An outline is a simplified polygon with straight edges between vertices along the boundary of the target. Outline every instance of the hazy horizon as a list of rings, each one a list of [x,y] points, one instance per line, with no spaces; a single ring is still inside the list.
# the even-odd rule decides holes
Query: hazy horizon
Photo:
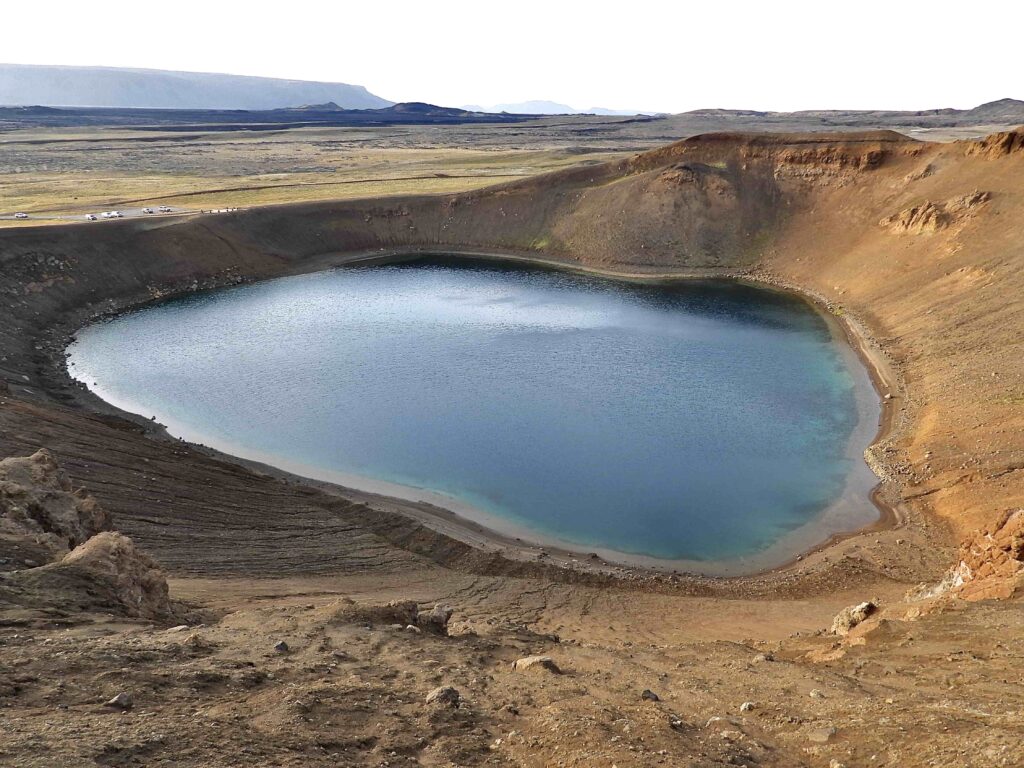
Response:
[[[290,3],[287,13],[238,12],[226,7],[181,0],[166,15],[163,8],[129,15],[83,14],[78,4],[57,0],[47,14],[45,34],[11,35],[5,42],[4,61],[18,64],[119,67],[242,75],[358,85],[391,102],[422,101],[446,106],[551,101],[582,109],[597,107],[674,113],[709,108],[779,111],[835,109],[925,110],[950,107],[968,108],[1018,94],[1013,24],[992,25],[987,15],[950,18],[872,1],[860,4],[856,13],[800,0],[748,8],[736,4],[666,10],[647,0],[632,4],[628,20],[581,4],[552,5],[526,0],[514,13],[483,23],[479,6],[455,0],[442,20],[428,8],[400,1],[384,11],[363,7],[324,9],[304,0]],[[10,29],[36,30],[39,10],[18,6],[4,10]],[[160,37],[148,33],[158,23]]]

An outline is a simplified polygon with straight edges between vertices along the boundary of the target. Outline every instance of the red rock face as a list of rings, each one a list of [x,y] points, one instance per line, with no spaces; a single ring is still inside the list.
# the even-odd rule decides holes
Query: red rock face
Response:
[[[1019,128],[1012,131],[1001,132],[993,134],[979,141],[971,142],[967,149],[967,155],[977,155],[989,157],[998,157],[1024,151],[1024,129]]]
[[[1024,584],[1024,509],[1017,509],[1006,513],[991,529],[980,532],[975,539],[964,544],[961,549],[961,561],[958,567],[964,583],[953,591],[963,599],[974,600],[1010,597],[1019,592]]]

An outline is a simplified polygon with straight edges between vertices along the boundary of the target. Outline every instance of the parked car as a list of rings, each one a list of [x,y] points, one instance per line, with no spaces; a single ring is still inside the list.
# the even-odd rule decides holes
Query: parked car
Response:
[[[115,210],[111,212],[111,217],[116,218],[123,218],[123,213]]]
[[[142,208],[142,213],[145,214],[153,214],[154,210],[151,208]]]
[[[28,214],[22,212],[18,212],[17,214],[16,212],[14,218],[19,220],[28,219]]]
[[[165,205],[161,205],[158,210],[162,213],[167,213],[171,212],[171,208],[170,207]]]
[[[85,215],[86,220],[91,221],[96,221],[98,217],[94,214],[90,214]]]

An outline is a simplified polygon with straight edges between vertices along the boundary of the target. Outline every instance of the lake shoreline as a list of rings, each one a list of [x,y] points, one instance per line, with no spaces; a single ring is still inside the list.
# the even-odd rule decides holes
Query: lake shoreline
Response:
[[[524,530],[514,530],[488,521],[489,515],[451,498],[429,493],[425,499],[421,490],[345,476],[343,483],[323,472],[315,477],[274,457],[268,461],[202,446],[202,436],[192,442],[212,454],[262,472],[312,486],[345,498],[362,501],[381,511],[408,516],[435,531],[484,550],[500,552],[503,556],[522,561],[538,560],[565,567],[603,572],[628,570],[716,579],[755,577],[789,570],[801,563],[827,552],[845,540],[894,527],[902,520],[895,505],[889,502],[879,483],[866,494],[880,515],[875,522],[855,530],[810,538],[817,542],[788,550],[785,557],[776,556],[770,563],[762,562],[751,567],[751,557],[736,561],[678,561],[583,547]],[[728,280],[794,295],[823,317],[836,341],[847,345],[863,365],[881,402],[881,417],[872,445],[876,446],[893,427],[894,403],[883,398],[895,389],[893,373],[863,327],[819,297],[759,271],[739,272],[720,270],[627,273],[600,269],[531,255],[473,251],[446,247],[442,249],[404,249],[327,256],[290,273],[302,274],[349,266],[379,265],[435,256],[478,259],[567,271],[615,280],[648,283],[679,282],[693,280]],[[100,313],[105,316],[117,315],[199,291],[188,290]],[[97,401],[121,415],[132,415],[90,392],[88,400]],[[168,431],[140,417],[131,417],[175,440]],[[825,510],[798,531],[814,527],[825,514]],[[878,473],[875,463],[868,463]]]

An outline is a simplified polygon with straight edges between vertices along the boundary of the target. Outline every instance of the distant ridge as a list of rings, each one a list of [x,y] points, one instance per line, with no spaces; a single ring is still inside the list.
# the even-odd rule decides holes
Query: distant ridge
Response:
[[[789,112],[714,108],[694,110],[679,114],[691,117],[708,117],[721,118],[736,117],[772,120],[782,118],[814,118],[884,122],[912,118],[947,118],[963,124],[992,122],[1001,123],[1024,122],[1024,101],[1011,98],[1006,98],[986,103],[970,109],[946,108],[923,110],[804,110]]]
[[[376,109],[391,106],[393,102],[381,98],[356,85],[233,75],[130,68],[0,64],[0,105],[33,105],[79,107],[112,107],[142,109],[215,109],[266,110],[332,102],[342,109]]]
[[[474,112],[544,115],[570,115],[585,114],[605,116],[627,116],[643,114],[649,115],[656,113],[637,110],[622,110],[597,107],[581,110],[562,103],[543,100],[532,100],[523,102],[496,104],[491,106],[467,105],[463,109]]]

